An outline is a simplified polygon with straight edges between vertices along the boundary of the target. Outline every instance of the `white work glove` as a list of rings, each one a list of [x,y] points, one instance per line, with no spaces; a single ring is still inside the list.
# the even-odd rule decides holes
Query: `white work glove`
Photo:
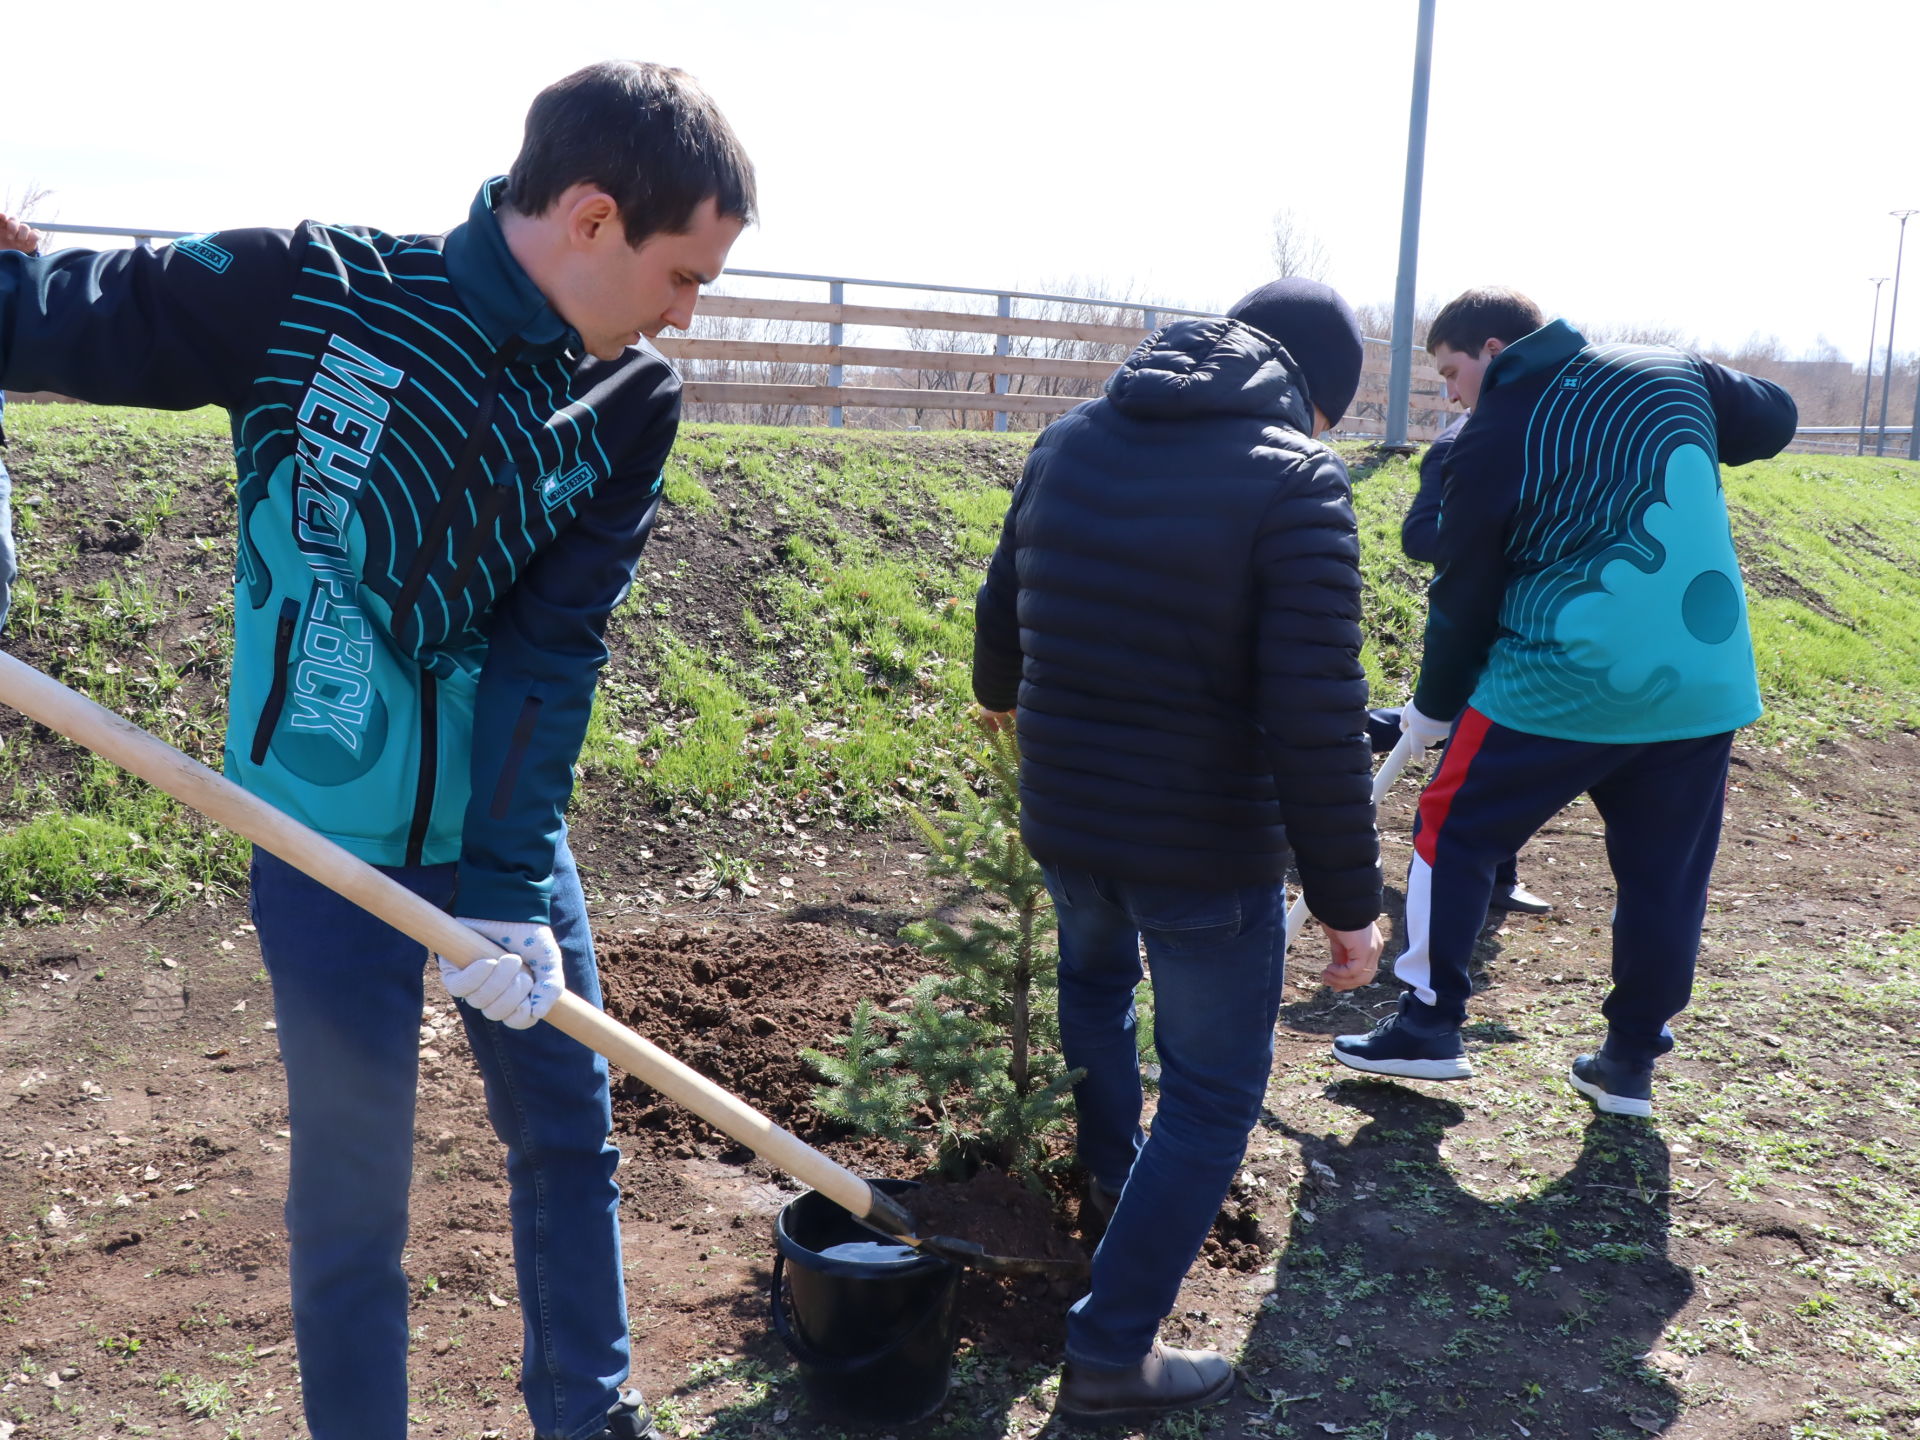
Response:
[[[1447,739],[1452,727],[1452,722],[1433,719],[1423,714],[1410,702],[1401,709],[1400,725],[1403,732],[1413,737],[1417,746],[1423,749],[1439,744]]]
[[[552,928],[533,922],[511,922],[459,917],[459,922],[501,947],[504,953],[459,967],[436,955],[447,992],[481,1012],[487,1018],[517,1029],[527,1029],[546,1015],[566,988],[563,961]]]

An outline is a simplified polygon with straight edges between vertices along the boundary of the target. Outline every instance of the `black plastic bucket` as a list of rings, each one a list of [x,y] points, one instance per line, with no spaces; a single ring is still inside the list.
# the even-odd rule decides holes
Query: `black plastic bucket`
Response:
[[[957,1333],[958,1266],[924,1252],[904,1260],[878,1264],[821,1254],[840,1244],[877,1241],[879,1237],[822,1194],[810,1191],[786,1205],[777,1216],[771,1300],[773,1326],[797,1361],[803,1387],[815,1407],[848,1419],[896,1425],[924,1418],[939,1408],[947,1392]],[[872,1181],[879,1190],[896,1197],[916,1188],[914,1181]]]

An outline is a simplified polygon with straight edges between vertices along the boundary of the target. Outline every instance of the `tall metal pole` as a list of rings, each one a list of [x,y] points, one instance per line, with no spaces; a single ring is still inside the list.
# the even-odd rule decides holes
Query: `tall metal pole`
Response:
[[[1863,457],[1871,392],[1871,384],[1874,359],[1874,347],[1877,341],[1877,313],[1881,288],[1886,282],[1887,277],[1870,277],[1870,281],[1875,287],[1873,319],[1867,356],[1867,370],[1863,391],[1862,413],[1856,454]]]
[[[1890,305],[1889,333],[1886,351],[1886,362],[1883,368],[1883,392],[1876,446],[1876,456],[1884,456],[1894,341],[1904,247],[1904,231],[1908,218],[1920,211],[1905,209],[1888,213],[1899,220],[1899,239],[1896,255],[1896,268]]]
[[[1436,0],[1420,0],[1411,108],[1398,275],[1392,325],[1389,394],[1385,442],[1389,448],[1405,448],[1408,436],[1417,260],[1433,30]]]

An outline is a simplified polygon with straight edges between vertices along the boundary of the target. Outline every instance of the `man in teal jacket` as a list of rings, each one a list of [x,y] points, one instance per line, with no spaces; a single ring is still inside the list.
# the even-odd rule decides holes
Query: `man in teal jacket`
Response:
[[[1732,733],[1761,714],[1745,601],[1718,469],[1777,454],[1794,436],[1796,406],[1780,387],[1673,349],[1588,343],[1565,322],[1552,322],[1500,349],[1473,339],[1471,291],[1436,316],[1426,343],[1442,373],[1478,389],[1447,466],[1421,678],[1401,724],[1423,744],[1450,737],[1446,758],[1421,798],[1407,887],[1406,947],[1394,972],[1409,988],[1397,1013],[1370,1034],[1338,1037],[1334,1057],[1354,1069],[1413,1078],[1460,1079],[1473,1073],[1459,1037],[1472,987],[1468,967],[1499,862],[1577,795],[1589,794],[1604,821],[1618,898],[1605,1045],[1574,1062],[1571,1083],[1605,1112],[1650,1115],[1653,1062],[1674,1044],[1667,1022],[1688,1004],[1724,801]]]
[[[462,1007],[511,1179],[511,1220],[526,1330],[522,1394],[541,1438],[627,1440],[652,1429],[636,1395],[619,1396],[629,1358],[605,1061],[537,1021],[565,988],[599,1003],[591,939],[562,817],[605,649],[604,632],[653,524],[679,415],[678,377],[647,341],[665,327],[684,327],[754,209],[753,168],[723,117],[690,77],[664,67],[620,62],[588,67],[537,96],[512,173],[484,185],[466,222],[442,237],[316,224],[195,236],[161,249],[0,256],[0,383],[110,403],[230,411],[238,468],[240,534],[226,774],[498,942],[499,957],[441,973]],[[407,1281],[402,1269],[424,960],[419,947],[263,851],[255,854],[251,905],[273,987],[294,1132],[288,1209],[295,1322],[308,1422],[315,1440],[401,1440],[406,1431]]]

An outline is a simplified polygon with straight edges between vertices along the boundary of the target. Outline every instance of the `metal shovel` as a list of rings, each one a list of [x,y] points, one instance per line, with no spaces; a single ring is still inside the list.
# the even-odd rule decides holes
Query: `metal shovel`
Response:
[[[129,721],[4,652],[0,652],[0,701],[160,788],[187,806],[252,841],[459,966],[499,954],[498,946],[339,847]],[[822,1193],[879,1234],[958,1263],[998,1273],[1067,1276],[1085,1273],[1087,1262],[992,1256],[970,1241],[914,1235],[912,1218],[897,1202],[743,1101],[572,993],[564,993],[544,1020],[684,1106],[770,1164]]]

